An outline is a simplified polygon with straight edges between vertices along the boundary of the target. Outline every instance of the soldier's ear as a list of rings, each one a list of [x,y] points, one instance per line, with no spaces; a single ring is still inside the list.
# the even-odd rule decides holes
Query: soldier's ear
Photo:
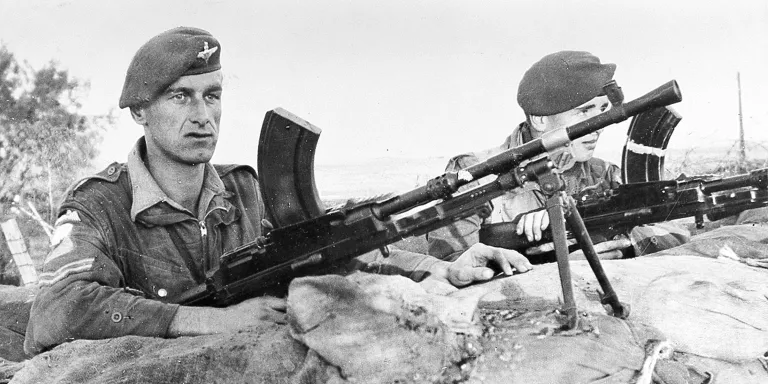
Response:
[[[529,123],[533,129],[539,132],[544,132],[547,130],[548,126],[548,122],[545,116],[541,116],[529,115],[528,117]]]
[[[130,109],[131,115],[135,122],[140,125],[145,126],[147,121],[146,116],[146,109],[143,107],[130,107]]]

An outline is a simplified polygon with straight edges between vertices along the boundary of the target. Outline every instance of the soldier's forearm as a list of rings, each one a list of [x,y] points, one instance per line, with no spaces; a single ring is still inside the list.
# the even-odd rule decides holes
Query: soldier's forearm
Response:
[[[222,309],[209,307],[198,307],[180,306],[172,320],[169,326],[168,332],[168,336],[172,337],[205,335],[223,332],[222,325],[225,324],[224,317],[224,312]]]

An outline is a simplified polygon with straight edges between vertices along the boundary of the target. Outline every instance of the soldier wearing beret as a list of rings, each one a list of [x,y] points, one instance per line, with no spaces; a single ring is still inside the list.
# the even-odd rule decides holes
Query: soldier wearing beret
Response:
[[[173,302],[185,290],[202,283],[207,271],[217,267],[222,254],[261,236],[269,227],[255,172],[251,167],[240,165],[214,165],[210,163],[218,139],[222,109],[223,78],[221,68],[221,45],[208,31],[180,26],[153,37],[138,50],[129,66],[119,104],[120,108],[128,108],[133,118],[145,130],[124,163],[114,163],[102,172],[79,182],[70,190],[60,208],[51,253],[47,256],[41,275],[41,288],[33,304],[25,341],[25,352],[34,354],[72,339],[100,339],[131,335],[158,337],[190,336],[240,330],[264,322],[285,323],[285,302],[283,298],[257,297],[226,308],[190,307]],[[400,273],[417,280],[430,277],[459,286],[491,278],[494,272],[486,264],[495,262],[510,275],[513,267],[522,272],[532,268],[527,260],[515,252],[480,245],[469,250],[455,262],[446,262],[430,256],[394,250],[386,259],[377,252],[361,256],[356,263],[367,270],[383,273]]]
[[[455,156],[449,162],[445,171],[455,171],[468,167],[504,151],[540,137],[544,132],[573,125],[611,109],[611,104],[602,87],[612,79],[616,68],[615,64],[602,63],[597,57],[587,52],[561,51],[543,57],[526,71],[519,85],[517,100],[527,119],[516,127],[501,146],[482,151]],[[479,241],[479,228],[485,222],[495,223],[519,220],[516,230],[516,235],[525,235],[529,241],[538,241],[549,224],[549,217],[544,207],[546,198],[536,183],[530,182],[492,201],[491,216],[485,219],[474,216],[427,234],[430,255],[449,260],[463,250]],[[615,165],[593,156],[601,130],[577,139],[569,146],[549,155],[565,184],[565,190],[570,195],[599,192],[617,187],[621,181],[620,169]],[[673,225],[662,224],[653,226],[637,227],[625,236],[595,245],[601,258],[620,258],[629,247],[638,255],[672,247],[688,240],[690,234],[684,229]],[[530,255],[553,251],[550,243],[526,251]],[[575,258],[584,256],[580,250],[571,254]],[[464,188],[476,187],[476,182]]]

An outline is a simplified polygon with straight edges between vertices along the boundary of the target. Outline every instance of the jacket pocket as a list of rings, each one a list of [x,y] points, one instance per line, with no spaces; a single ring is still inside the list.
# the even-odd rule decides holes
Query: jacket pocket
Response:
[[[195,282],[187,268],[151,255],[144,254],[126,249],[119,249],[120,256],[124,262],[124,276],[128,287],[142,291],[148,298],[165,301],[195,286]]]

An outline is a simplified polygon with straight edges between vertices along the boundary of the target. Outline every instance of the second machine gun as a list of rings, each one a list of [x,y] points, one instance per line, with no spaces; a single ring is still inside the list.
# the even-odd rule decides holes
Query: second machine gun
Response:
[[[576,207],[580,214],[593,242],[597,243],[613,239],[617,235],[628,233],[634,226],[663,222],[677,219],[693,217],[697,228],[702,228],[705,216],[713,221],[737,214],[745,210],[768,206],[768,168],[762,168],[745,174],[727,177],[694,177],[683,180],[666,180],[625,184],[598,194],[585,195],[577,199]],[[516,221],[502,223],[484,225],[480,231],[480,242],[489,245],[521,251],[552,240],[546,231],[539,242],[528,242],[525,236],[516,235]]]

